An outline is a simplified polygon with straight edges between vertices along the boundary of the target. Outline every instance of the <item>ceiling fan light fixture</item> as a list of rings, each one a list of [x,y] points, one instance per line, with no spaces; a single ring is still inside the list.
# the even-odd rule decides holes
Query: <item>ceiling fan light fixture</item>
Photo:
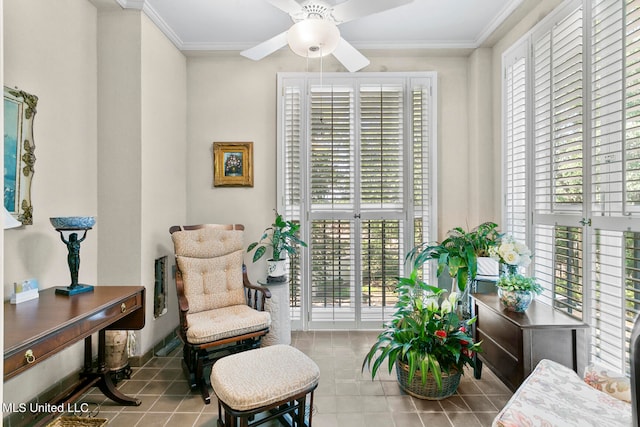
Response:
[[[336,48],[340,40],[340,33],[337,27],[333,22],[323,19],[305,19],[293,25],[287,32],[287,39],[290,49],[299,56],[310,58],[315,58],[331,54]]]

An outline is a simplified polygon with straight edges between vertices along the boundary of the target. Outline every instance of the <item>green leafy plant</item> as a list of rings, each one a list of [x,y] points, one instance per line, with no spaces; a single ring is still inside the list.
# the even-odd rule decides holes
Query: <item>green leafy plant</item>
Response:
[[[300,225],[292,221],[285,220],[282,215],[275,211],[276,216],[274,223],[269,227],[265,229],[259,241],[251,243],[247,249],[247,253],[255,249],[253,256],[253,262],[257,261],[264,256],[268,248],[272,248],[272,260],[278,260],[282,259],[283,252],[287,253],[291,255],[296,254],[298,245],[306,247],[308,245],[299,238],[299,233]]]
[[[501,275],[496,283],[496,286],[507,291],[530,291],[540,295],[544,289],[537,283],[535,278],[521,275],[522,274],[507,274]]]
[[[480,343],[474,344],[468,327],[476,321],[475,317],[464,322],[460,320],[454,310],[458,297],[457,293],[452,293],[446,298],[442,298],[443,290],[429,285],[418,278],[418,271],[414,269],[409,278],[399,278],[397,289],[398,299],[394,315],[365,357],[362,368],[369,366],[373,379],[382,364],[387,360],[390,373],[396,361],[401,361],[409,365],[409,382],[411,382],[416,372],[420,371],[422,383],[426,383],[428,373],[432,373],[438,387],[442,388],[442,371],[449,373],[456,371],[463,373],[464,365],[474,366],[473,353],[480,351]]]
[[[413,263],[413,268],[419,269],[426,262],[433,259],[437,260],[437,275],[440,276],[446,267],[450,276],[456,279],[458,290],[464,291],[469,280],[475,279],[477,272],[477,256],[488,256],[491,249],[496,246],[501,235],[497,231],[497,224],[490,222],[485,222],[469,232],[460,227],[454,228],[447,233],[447,237],[441,242],[436,244],[422,243],[411,250],[407,255],[407,259]]]
[[[477,257],[489,257],[491,253],[491,248],[497,246],[502,236],[497,230],[498,226],[496,223],[490,222],[486,222],[476,226],[478,227],[465,234],[468,240],[474,248],[474,251]]]

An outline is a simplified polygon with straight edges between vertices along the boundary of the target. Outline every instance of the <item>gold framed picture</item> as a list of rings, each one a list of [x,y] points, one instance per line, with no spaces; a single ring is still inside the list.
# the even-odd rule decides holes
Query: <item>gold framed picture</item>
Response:
[[[214,186],[238,186],[253,187],[253,142],[213,142],[214,171]]]

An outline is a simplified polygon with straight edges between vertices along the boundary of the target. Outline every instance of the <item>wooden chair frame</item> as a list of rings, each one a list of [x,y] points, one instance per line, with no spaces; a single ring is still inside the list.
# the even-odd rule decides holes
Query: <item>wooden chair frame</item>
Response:
[[[212,365],[217,360],[224,356],[260,347],[261,340],[269,331],[269,327],[256,331],[205,343],[197,344],[190,343],[187,339],[187,314],[189,310],[189,304],[184,292],[184,284],[182,274],[176,261],[176,270],[175,279],[179,311],[179,318],[180,324],[176,332],[183,344],[183,358],[182,365],[192,390],[199,388],[206,404],[210,404],[210,397],[208,381],[205,377],[205,368]],[[263,286],[252,284],[249,279],[244,264],[243,267],[243,281],[245,298],[248,306],[260,311],[265,311],[266,298],[272,298],[269,289]],[[214,228],[224,230],[244,230],[244,226],[240,224],[202,224],[200,225],[176,226],[170,227],[169,232],[196,230],[206,228]]]

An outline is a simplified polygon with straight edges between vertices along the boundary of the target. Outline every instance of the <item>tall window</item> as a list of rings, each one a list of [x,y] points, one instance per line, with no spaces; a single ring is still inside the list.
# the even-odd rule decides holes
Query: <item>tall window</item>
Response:
[[[619,370],[628,370],[628,340],[633,320],[640,310],[640,239],[640,125],[640,56],[640,0],[574,0],[565,2],[503,56],[505,110],[504,115],[505,152],[514,154],[505,156],[505,176],[508,181],[522,161],[527,169],[524,185],[505,185],[505,219],[508,229],[519,230],[521,213],[511,200],[525,199],[525,235],[534,249],[535,261],[532,273],[545,285],[544,300],[558,309],[589,323],[591,327],[589,342],[592,357]],[[525,95],[524,112],[509,106],[509,100],[524,90]],[[513,132],[514,123],[523,124],[525,129],[520,135]],[[518,58],[524,62],[524,73],[516,73]]]
[[[279,209],[289,217],[300,221],[309,248],[297,264],[293,263],[291,290],[294,323],[301,327],[325,327],[338,328],[377,327],[390,318],[396,299],[395,289],[396,277],[407,274],[404,262],[405,253],[418,242],[433,240],[435,229],[435,154],[435,73],[360,73],[356,75],[344,73],[316,74],[284,73],[278,76],[278,135]]]

